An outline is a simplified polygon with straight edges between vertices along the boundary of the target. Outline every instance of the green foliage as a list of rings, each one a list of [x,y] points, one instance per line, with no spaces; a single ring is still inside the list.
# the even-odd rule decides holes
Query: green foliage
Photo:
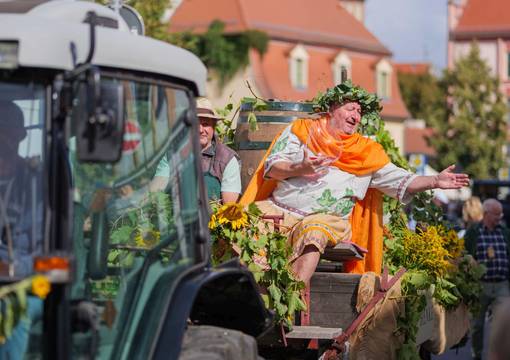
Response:
[[[218,76],[220,88],[239,71],[248,65],[249,61],[249,49],[255,49],[261,56],[266,52],[269,39],[266,33],[256,30],[250,30],[235,34],[224,34],[225,24],[219,20],[215,20],[209,26],[208,30],[202,34],[196,34],[189,32],[170,34],[169,42],[189,50],[198,56],[210,70],[214,71]]]
[[[438,111],[441,112],[445,97],[445,93],[439,84],[439,80],[433,75],[428,73],[424,74],[412,74],[398,73],[398,80],[402,97],[407,108],[410,112],[413,118],[426,120],[439,115]]]
[[[481,178],[495,177],[499,168],[503,165],[503,157],[502,148],[506,141],[506,124],[505,117],[507,108],[499,89],[499,81],[493,77],[487,64],[481,59],[477,45],[474,43],[468,55],[457,62],[454,69],[445,71],[444,76],[439,85],[446,94],[444,106],[444,115],[430,118],[430,124],[436,131],[435,137],[430,138],[430,143],[437,152],[437,157],[431,164],[438,168],[443,168],[452,164],[457,164],[472,177]]]
[[[260,98],[244,97],[240,101],[235,107],[230,101],[223,109],[216,109],[217,113],[223,118],[216,123],[215,131],[222,143],[236,150],[235,137],[235,129],[233,125],[234,120],[240,109],[243,104],[249,104],[251,109],[248,114],[249,131],[254,131],[258,129],[257,119],[255,113],[257,111],[261,111],[267,109],[268,106],[266,101]]]
[[[261,212],[255,204],[251,203],[247,209],[243,209],[242,205],[236,204],[229,204],[221,206],[213,202],[213,215],[209,224],[213,240],[212,253],[213,264],[218,264],[237,256],[243,264],[252,272],[256,281],[262,289],[262,297],[267,307],[275,311],[276,320],[291,328],[293,317],[296,311],[305,310],[306,306],[300,297],[300,291],[304,288],[304,284],[293,276],[288,260],[292,250],[285,235],[273,230],[267,222],[261,219]]]
[[[168,32],[168,24],[162,22],[161,20],[165,11],[169,4],[169,0],[152,0],[148,1],[144,0],[124,0],[123,2],[127,5],[131,6],[137,10],[141,16],[143,20],[145,28],[145,35],[163,41],[169,41],[170,38]],[[110,0],[96,0],[94,1],[103,5],[108,5],[113,2]]]
[[[453,273],[448,274],[446,278],[449,282],[455,284],[455,294],[462,298],[462,302],[467,305],[471,312],[476,314],[480,309],[479,296],[482,290],[482,286],[480,281],[487,269],[482,265],[478,265],[474,259],[469,255],[465,255],[458,260],[457,269],[458,270]]]
[[[403,296],[406,298],[404,314],[400,316],[397,320],[398,331],[404,334],[404,343],[397,351],[397,359],[402,360],[421,360],[417,351],[416,336],[418,330],[418,326],[421,315],[426,305],[426,298],[424,294],[430,285],[430,280],[428,275],[421,271],[408,271],[403,277],[401,291]]]
[[[161,239],[165,239],[175,230],[171,198],[166,192],[152,192],[137,206],[130,207],[122,212],[110,225],[110,236],[109,241],[110,249],[107,256],[107,260],[109,268],[128,268],[132,266],[136,256],[143,256],[143,252],[149,250],[157,245]],[[114,299],[117,294],[120,284],[120,276],[109,276],[103,280],[91,281],[91,287],[94,295],[104,299]],[[161,251],[160,255],[163,261],[167,261],[174,249],[169,246]]]

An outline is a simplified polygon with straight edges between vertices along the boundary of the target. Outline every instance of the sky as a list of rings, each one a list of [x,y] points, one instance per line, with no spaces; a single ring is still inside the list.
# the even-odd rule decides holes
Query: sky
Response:
[[[365,25],[393,54],[394,62],[431,62],[436,70],[441,70],[446,66],[447,32],[447,0],[365,0]]]

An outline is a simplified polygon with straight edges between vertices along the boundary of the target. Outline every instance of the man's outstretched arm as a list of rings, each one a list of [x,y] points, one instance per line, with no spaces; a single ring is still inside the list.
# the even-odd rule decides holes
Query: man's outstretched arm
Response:
[[[423,191],[427,190],[436,189],[459,189],[465,186],[469,186],[469,178],[467,174],[458,174],[453,172],[455,165],[451,165],[442,171],[438,174],[433,176],[418,176],[408,185],[407,190],[408,193],[413,194]]]

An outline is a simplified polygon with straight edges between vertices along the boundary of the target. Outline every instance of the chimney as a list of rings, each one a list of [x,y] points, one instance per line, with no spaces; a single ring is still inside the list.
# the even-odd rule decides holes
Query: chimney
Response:
[[[359,21],[364,24],[365,12],[365,1],[363,0],[339,0],[342,7]]]

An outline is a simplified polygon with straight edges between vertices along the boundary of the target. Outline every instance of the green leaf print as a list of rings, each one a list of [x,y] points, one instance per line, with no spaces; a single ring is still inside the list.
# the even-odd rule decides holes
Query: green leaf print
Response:
[[[333,196],[330,189],[324,190],[321,196],[317,201],[321,208],[314,209],[315,212],[329,213],[333,213],[343,217],[347,216],[351,211],[353,207],[355,202],[353,196],[354,196],[354,192],[351,188],[347,188],[343,197],[338,199]]]
[[[278,139],[272,148],[270,154],[272,155],[279,152],[283,151],[287,145],[288,141],[288,136],[285,136],[285,137]]]
[[[318,204],[323,208],[330,208],[339,200],[334,197],[333,197],[330,189],[325,189],[327,190],[324,190],[321,196],[317,201]]]

